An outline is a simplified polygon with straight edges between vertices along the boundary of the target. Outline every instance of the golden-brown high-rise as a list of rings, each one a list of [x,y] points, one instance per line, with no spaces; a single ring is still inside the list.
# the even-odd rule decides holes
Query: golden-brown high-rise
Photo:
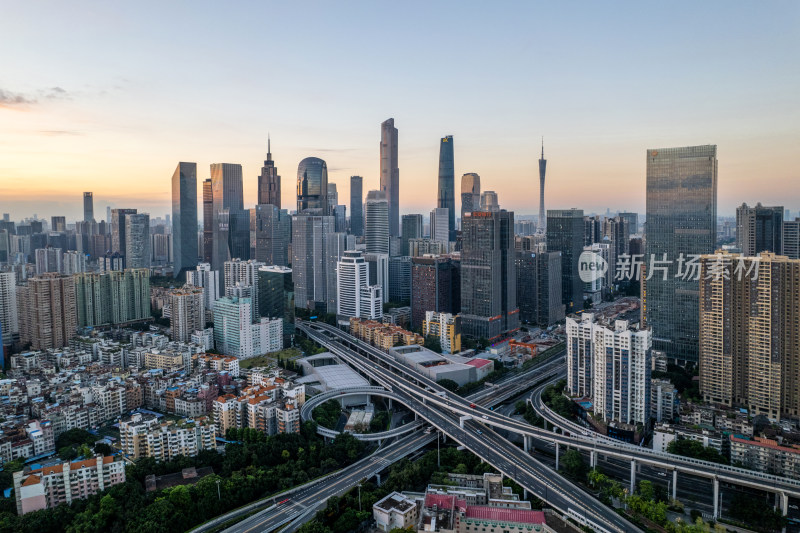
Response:
[[[60,348],[66,346],[71,338],[75,336],[77,327],[77,315],[75,285],[72,276],[63,276],[57,273],[45,273],[28,280],[27,285],[18,287],[18,300],[20,324],[20,337],[23,344],[30,343],[33,350],[44,350],[50,348]]]
[[[719,252],[701,257],[700,282],[700,390],[705,401],[732,406],[737,405],[748,408],[753,416],[763,414],[773,420],[800,414],[800,296],[800,261],[769,253],[755,257]]]

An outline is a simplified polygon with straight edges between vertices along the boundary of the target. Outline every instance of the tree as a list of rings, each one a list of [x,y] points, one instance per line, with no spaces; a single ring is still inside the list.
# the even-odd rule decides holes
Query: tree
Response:
[[[669,453],[708,461],[723,464],[729,464],[729,460],[713,448],[703,446],[700,442],[689,439],[678,438],[669,443],[667,450]]]
[[[585,480],[588,471],[588,468],[584,461],[582,454],[578,450],[572,449],[568,449],[561,458],[561,467],[566,475],[576,480]]]
[[[424,343],[424,347],[437,353],[442,353],[442,348],[440,338],[433,335],[429,335],[425,337]]]
[[[455,392],[459,387],[458,383],[450,379],[445,378],[438,381],[437,382],[439,385],[451,392]]]

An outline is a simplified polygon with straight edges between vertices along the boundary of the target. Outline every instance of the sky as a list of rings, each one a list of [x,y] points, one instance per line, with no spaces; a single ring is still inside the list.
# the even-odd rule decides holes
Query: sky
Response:
[[[106,207],[134,207],[158,217],[170,212],[171,178],[178,161],[198,162],[198,188],[215,161],[243,164],[245,207],[255,204],[257,181],[270,135],[273,157],[282,177],[283,208],[294,209],[297,163],[308,155],[324,158],[342,203],[349,203],[349,176],[363,175],[365,192],[378,187],[380,122],[392,116],[399,131],[400,212],[429,212],[436,204],[439,137],[454,135],[457,194],[462,173],[478,172],[483,190],[496,190],[502,207],[524,215],[538,212],[538,162],[542,136],[547,163],[546,208],[582,208],[587,212],[626,210],[644,212],[646,149],[716,143],[719,162],[718,213],[728,215],[742,202],[800,208],[800,170],[796,162],[800,137],[800,1],[747,2],[719,1],[650,4],[638,2],[201,2],[23,2],[0,0],[4,28],[0,34],[0,179],[0,210],[18,220],[29,215],[82,217],[82,191],[94,192],[96,218],[104,217]]]

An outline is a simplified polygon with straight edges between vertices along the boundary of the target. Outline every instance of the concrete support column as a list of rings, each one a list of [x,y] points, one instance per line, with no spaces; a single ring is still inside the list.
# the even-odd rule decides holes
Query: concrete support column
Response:
[[[780,509],[782,516],[787,516],[788,512],[788,495],[784,492],[780,493]]]
[[[673,470],[672,475],[672,499],[675,500],[677,499],[677,481],[678,477],[677,474],[678,474],[677,470]]]
[[[630,489],[629,494],[633,494],[635,490],[636,484],[636,463],[635,459],[631,459],[630,478]]]
[[[381,476],[379,473],[375,475],[376,479],[376,483],[378,487],[379,486],[381,485]]]
[[[530,449],[530,437],[528,436],[523,435],[524,448],[524,452],[529,453]]]
[[[389,398],[388,401],[388,407],[389,411],[392,411],[393,409],[392,402],[392,398]]]
[[[590,468],[595,468],[597,463],[597,457],[596,453],[598,453],[594,450],[590,450]]]
[[[559,466],[560,446],[558,442],[556,442],[555,445],[555,468],[557,472],[559,468]]]
[[[716,519],[719,517],[719,482],[717,478],[713,478],[713,518]]]

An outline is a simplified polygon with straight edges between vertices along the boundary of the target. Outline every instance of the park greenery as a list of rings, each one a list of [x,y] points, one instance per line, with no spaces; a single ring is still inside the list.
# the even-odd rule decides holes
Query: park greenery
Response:
[[[340,404],[337,400],[328,400],[315,408],[312,413],[313,419],[321,426],[330,429],[335,429],[340,417],[342,413],[342,408]]]
[[[683,438],[677,438],[668,444],[667,449],[668,452],[674,454],[708,461],[721,464],[729,464],[729,460],[714,448],[705,446],[700,442],[694,440]]]
[[[105,532],[118,533],[134,532],[163,533],[185,531],[212,518],[258,499],[309,481],[352,463],[363,455],[366,446],[349,434],[341,435],[327,444],[317,435],[315,422],[305,422],[300,433],[267,436],[260,432],[246,431],[227,435],[237,442],[226,446],[225,455],[209,449],[202,451],[195,457],[181,457],[173,461],[159,463],[150,458],[141,459],[126,469],[127,481],[83,500],[77,500],[70,504],[17,516],[13,497],[0,500],[0,533],[48,533],[52,532],[83,533]],[[187,467],[209,467],[213,468],[214,474],[206,476],[193,485],[179,486],[149,493],[144,490],[144,479],[148,474],[161,475],[178,472]]]
[[[692,401],[700,404],[702,401],[699,391],[699,381],[692,379],[698,375],[698,371],[696,367],[692,366],[685,368],[673,364],[669,364],[666,371],[653,371],[650,377],[670,380],[684,401]]]

